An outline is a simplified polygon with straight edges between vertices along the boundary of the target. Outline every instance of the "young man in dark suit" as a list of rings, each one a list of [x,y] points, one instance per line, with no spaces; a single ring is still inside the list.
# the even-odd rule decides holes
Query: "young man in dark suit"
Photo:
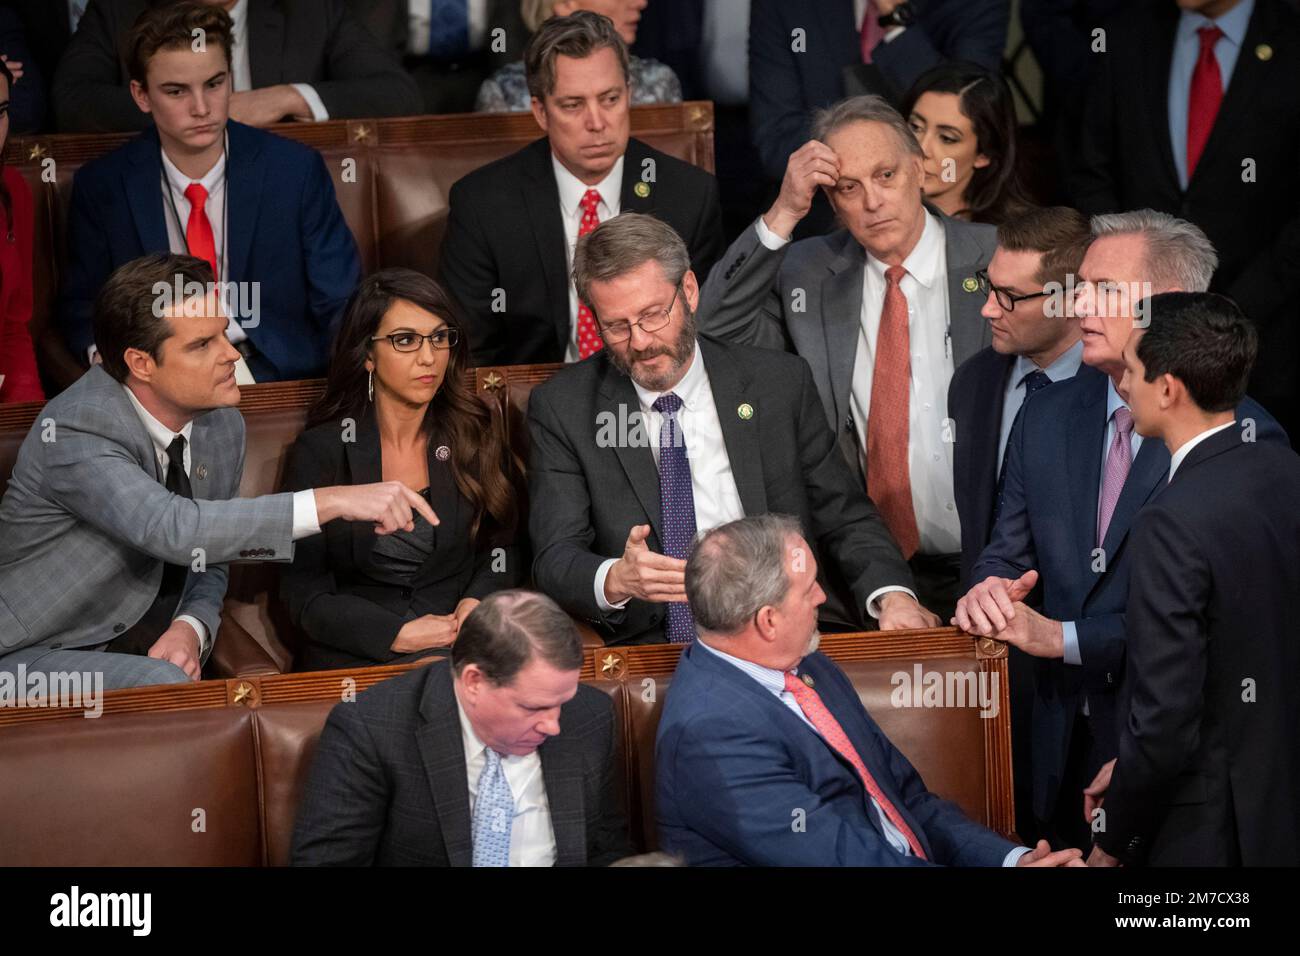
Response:
[[[1288,0],[1163,0],[1131,5],[1105,26],[1106,52],[1095,52],[1082,121],[1070,152],[1069,187],[1075,205],[1089,215],[1148,207],[1184,218],[1203,228],[1222,258],[1211,288],[1233,298],[1261,330],[1261,348],[1249,391],[1294,435],[1300,422],[1300,392],[1295,371],[1300,355],[1300,313],[1294,291],[1300,284],[1300,188],[1294,174],[1296,153],[1300,150],[1300,10]]]
[[[404,866],[604,866],[630,853],[626,819],[615,790],[615,718],[609,696],[579,682],[583,655],[581,639],[571,619],[550,599],[534,592],[507,590],[488,595],[465,619],[448,661],[440,661],[381,683],[333,709],[322,732],[297,817],[290,856],[293,865]]]
[[[800,517],[826,571],[825,586],[832,599],[822,617],[834,631],[937,626],[938,619],[918,603],[908,567],[875,507],[842,459],[822,413],[810,370],[799,357],[697,337],[693,317],[700,295],[684,243],[669,226],[649,216],[628,213],[601,225],[577,244],[574,273],[579,293],[595,315],[606,348],[595,359],[566,368],[532,393],[529,403],[531,530],[535,581],[572,614],[589,620],[613,643],[686,642],[695,637],[683,589],[683,567],[694,534],[736,518],[773,511]]]
[[[205,0],[230,15],[235,43],[230,53],[233,88],[230,117],[251,126],[263,127],[277,122],[412,115],[422,112],[417,88],[396,58],[352,13],[353,0]],[[149,120],[135,109],[130,92],[129,52],[122,46],[144,11],[166,5],[152,0],[96,0],[88,6],[60,61],[53,85],[54,112],[61,132],[86,132],[146,129]]]
[[[360,256],[335,197],[332,181],[319,154],[304,145],[227,120],[231,98],[231,21],[225,12],[213,4],[186,2],[153,8],[137,24],[129,40],[131,93],[140,112],[152,116],[156,125],[115,151],[84,166],[75,177],[68,223],[68,262],[57,318],[75,356],[91,360],[91,316],[96,293],[113,268],[152,251],[186,252],[208,261],[227,294],[228,335],[240,353],[239,383],[313,378],[324,374],[337,317],[360,278]],[[202,50],[192,49],[194,29],[207,38]]]
[[[629,137],[628,51],[608,17],[584,11],[546,21],[530,41],[524,55],[534,116],[546,137],[503,159],[468,174],[452,187],[446,237],[441,248],[440,275],[470,317],[472,355],[477,365],[579,361],[603,347],[590,313],[578,300],[569,276],[574,242],[598,224],[626,211],[652,214],[668,223],[687,241],[693,270],[705,276],[723,249],[721,210],[714,176]]]
[[[1124,349],[1125,371],[1122,382],[1138,433],[1163,443],[1169,452],[1168,487],[1135,521],[1127,614],[1128,645],[1118,757],[1107,764],[1087,791],[1096,844],[1088,862],[1186,866],[1295,866],[1300,864],[1300,697],[1300,648],[1294,638],[1293,604],[1300,587],[1300,457],[1282,444],[1257,442],[1249,423],[1234,420],[1257,348],[1257,331],[1232,301],[1216,294],[1156,295],[1150,302],[1150,326],[1133,330]]]

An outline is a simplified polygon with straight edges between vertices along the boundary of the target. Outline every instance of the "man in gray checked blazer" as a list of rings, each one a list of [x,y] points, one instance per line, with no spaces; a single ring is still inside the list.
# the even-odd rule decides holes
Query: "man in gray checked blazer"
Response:
[[[207,263],[190,257],[158,254],[125,264],[109,278],[96,305],[95,336],[103,361],[43,408],[22,446],[0,509],[0,672],[101,671],[105,688],[197,680],[216,638],[227,581],[226,562],[239,559],[292,560],[294,539],[313,533],[334,516],[379,521],[381,533],[410,524],[411,506],[425,511],[428,504],[398,483],[326,489],[248,499],[237,498],[244,462],[244,425],[232,369],[239,354],[225,338],[227,322],[214,294],[198,297],[213,279]],[[176,282],[202,284],[192,297],[174,305],[158,289],[174,290]]]
[[[991,342],[991,330],[979,312],[985,300],[977,275],[986,266],[996,246],[995,227],[954,220],[924,205],[922,151],[903,118],[880,97],[862,96],[843,101],[817,115],[813,139],[791,156],[780,195],[771,210],[735,241],[712,271],[701,295],[699,331],[740,343],[793,350],[809,362],[825,413],[845,457],[867,489],[912,565],[922,603],[946,619],[959,594],[960,529],[953,491],[951,451],[956,437],[947,416],[947,384],[956,365]],[[791,244],[787,238],[808,210],[817,189],[825,189],[844,229]],[[890,291],[905,314],[901,366],[881,367]],[[886,403],[876,404],[891,368],[901,409],[885,435],[868,427],[869,422],[889,421]]]

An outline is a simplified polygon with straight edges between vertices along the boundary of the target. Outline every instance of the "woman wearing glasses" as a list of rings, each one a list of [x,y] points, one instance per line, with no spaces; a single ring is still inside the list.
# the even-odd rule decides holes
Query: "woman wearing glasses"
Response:
[[[350,300],[335,344],[325,392],[309,413],[307,427],[291,450],[285,483],[286,491],[317,487],[323,481],[340,484],[398,480],[425,495],[440,522],[436,527],[417,517],[413,530],[377,538],[369,526],[333,521],[322,534],[297,542],[293,563],[281,573],[282,596],[308,644],[299,651],[296,669],[309,670],[389,663],[448,653],[461,623],[482,597],[525,580],[527,556],[515,543],[515,530],[524,527],[522,466],[506,444],[501,418],[476,397],[462,378],[469,361],[467,337],[457,323],[449,296],[432,279],[408,269],[386,269],[364,279]]]

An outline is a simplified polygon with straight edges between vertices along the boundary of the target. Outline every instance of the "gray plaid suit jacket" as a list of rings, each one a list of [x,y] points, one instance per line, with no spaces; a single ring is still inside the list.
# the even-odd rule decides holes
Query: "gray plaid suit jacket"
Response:
[[[189,614],[203,622],[215,640],[227,581],[226,561],[251,557],[292,560],[292,494],[237,499],[244,463],[244,420],[236,408],[212,410],[194,419],[190,442],[192,500],[167,492],[152,443],[124,388],[97,365],[43,408],[23,443],[0,509],[0,656],[29,646],[74,649],[106,643],[139,620],[157,596],[164,562],[191,566],[176,615]],[[193,570],[201,548],[205,571]]]

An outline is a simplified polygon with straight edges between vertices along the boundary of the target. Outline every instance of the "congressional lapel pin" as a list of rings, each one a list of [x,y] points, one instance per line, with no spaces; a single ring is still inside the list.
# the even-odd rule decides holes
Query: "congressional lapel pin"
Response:
[[[447,461],[450,456],[450,450],[448,446],[444,445],[441,445],[436,448],[435,455],[439,461]]]
[[[1273,55],[1273,49],[1268,43],[1260,43],[1255,49],[1255,56],[1261,61],[1267,61],[1271,59]]]
[[[638,181],[634,186],[634,192],[636,196],[642,199],[645,199],[649,197],[651,192],[651,188],[649,184],[643,181]]]
[[[195,475],[198,480],[205,480],[207,475],[206,465],[200,464],[195,469]]]
[[[807,674],[800,675],[800,677],[808,688],[812,688],[815,686],[815,682],[812,676]]]
[[[753,406],[748,403],[743,403],[737,407],[737,413],[739,418],[746,421],[752,419],[754,412]]]
[[[969,275],[968,277],[964,278],[962,284],[964,291],[971,293],[976,292],[978,288],[978,282],[976,278]]]

